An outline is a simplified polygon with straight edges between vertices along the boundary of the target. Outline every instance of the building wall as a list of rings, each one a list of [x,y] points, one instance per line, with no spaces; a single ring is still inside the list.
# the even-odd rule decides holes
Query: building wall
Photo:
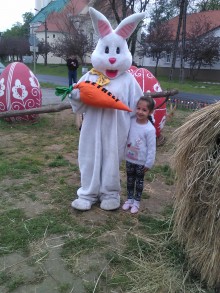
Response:
[[[135,57],[135,62],[136,62],[138,66],[155,67],[156,63],[154,59],[151,57],[147,57],[141,58]],[[165,58],[160,59],[158,63],[158,67],[170,68],[172,60],[170,55],[169,61]],[[202,69],[220,70],[220,62],[218,62],[214,64],[213,65],[210,69],[210,67],[202,67]],[[180,58],[177,58],[176,63],[176,68],[179,68],[180,66]],[[189,68],[190,67],[188,63],[186,61],[184,65],[185,68]]]
[[[47,63],[50,64],[66,64],[66,61],[63,59],[59,57],[53,56],[50,52],[47,57]],[[44,64],[44,60],[43,56],[39,55],[38,60],[37,58],[37,63],[40,64]]]
[[[48,53],[47,60],[48,64],[65,64],[66,62],[63,58],[57,57],[50,53]],[[47,35],[47,42],[51,44],[60,36],[60,34],[56,32],[49,32],[48,30]],[[41,42],[41,40],[45,41],[45,32],[39,32],[37,33],[37,37]],[[39,55],[38,60],[37,58],[37,62],[38,64],[42,64],[44,63],[44,59],[42,55]]]

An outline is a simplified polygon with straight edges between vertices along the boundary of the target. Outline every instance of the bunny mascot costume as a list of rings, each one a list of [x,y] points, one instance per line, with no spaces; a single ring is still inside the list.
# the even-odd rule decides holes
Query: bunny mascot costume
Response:
[[[100,207],[105,210],[113,210],[119,208],[120,204],[120,173],[119,171],[120,163],[124,158],[125,147],[130,125],[131,113],[124,111],[112,109],[92,107],[85,104],[80,100],[80,89],[74,89],[71,93],[70,102],[75,113],[84,113],[84,118],[80,134],[78,158],[81,175],[81,186],[77,192],[78,198],[74,200],[71,204],[73,208],[84,211],[91,209],[92,204],[101,201]],[[81,77],[78,83],[85,81],[95,82],[103,86],[117,97],[132,110],[135,109],[137,100],[144,94],[139,85],[135,79],[130,73],[126,72],[130,67],[132,62],[132,57],[128,49],[126,40],[132,33],[140,21],[145,17],[145,13],[138,13],[130,16],[123,20],[114,31],[111,25],[105,16],[90,6],[89,11],[93,24],[94,30],[98,34],[99,38],[97,45],[91,57],[91,61],[94,68]]]

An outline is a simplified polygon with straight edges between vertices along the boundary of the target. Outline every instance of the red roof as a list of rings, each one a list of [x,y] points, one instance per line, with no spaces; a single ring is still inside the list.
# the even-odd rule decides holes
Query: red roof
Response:
[[[90,2],[91,5],[91,0],[70,0],[64,7],[62,11],[56,12],[52,12],[46,19],[48,31],[53,32],[58,32],[65,31],[65,23],[66,15],[70,15],[75,16],[79,15],[82,11],[83,9],[87,7]],[[114,18],[114,14],[110,8],[110,6],[106,4],[106,2],[102,0],[98,0],[100,1],[94,1],[94,6],[92,6],[101,12],[109,18]],[[116,7],[118,11],[119,16],[122,16],[122,6],[121,8],[120,2],[116,2]],[[41,32],[45,31],[45,24],[43,23],[38,27],[37,32]],[[87,12],[87,17],[91,18],[90,17],[89,14]],[[128,15],[130,12],[130,10],[128,10]],[[86,18],[86,13],[85,16]]]
[[[53,12],[48,16],[46,20],[47,26],[47,30],[51,32],[57,32],[65,30],[65,23],[67,16],[75,16],[79,14],[88,4],[91,1],[87,0],[70,0],[68,4],[64,7],[62,11],[57,12]],[[45,25],[46,24],[42,23],[37,30],[37,32],[40,32],[45,31]]]
[[[196,24],[197,26],[198,24],[200,28],[202,28],[198,34],[199,35],[203,35],[201,34],[207,33],[207,24],[209,24],[208,26],[208,30],[211,31],[215,29],[220,27],[220,10],[211,10],[209,11],[205,11],[197,13],[189,14],[187,15],[186,22],[186,36],[190,36],[195,29]],[[167,22],[167,23],[172,31],[174,38],[176,35],[177,28],[178,26],[179,16],[177,16],[172,19]]]

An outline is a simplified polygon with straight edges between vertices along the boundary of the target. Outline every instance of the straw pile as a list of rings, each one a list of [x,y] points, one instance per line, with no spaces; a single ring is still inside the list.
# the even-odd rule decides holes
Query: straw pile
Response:
[[[220,284],[220,101],[193,113],[188,117],[187,122],[175,131],[173,136],[174,140],[175,148],[172,160],[172,165],[177,174],[177,182],[174,203],[174,235],[184,247],[186,251],[191,269],[200,274],[201,280],[206,282],[209,287],[219,288]]]

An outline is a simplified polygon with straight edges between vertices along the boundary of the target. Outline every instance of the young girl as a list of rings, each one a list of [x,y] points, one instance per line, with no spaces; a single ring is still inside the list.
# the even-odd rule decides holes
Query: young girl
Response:
[[[136,107],[136,116],[132,120],[127,143],[126,156],[127,187],[127,201],[123,204],[122,209],[126,211],[130,209],[132,214],[137,213],[139,209],[141,197],[143,189],[144,177],[145,172],[149,170],[153,165],[155,160],[156,150],[156,132],[151,115],[154,109],[154,100],[150,97],[146,97],[142,96],[139,100]]]

